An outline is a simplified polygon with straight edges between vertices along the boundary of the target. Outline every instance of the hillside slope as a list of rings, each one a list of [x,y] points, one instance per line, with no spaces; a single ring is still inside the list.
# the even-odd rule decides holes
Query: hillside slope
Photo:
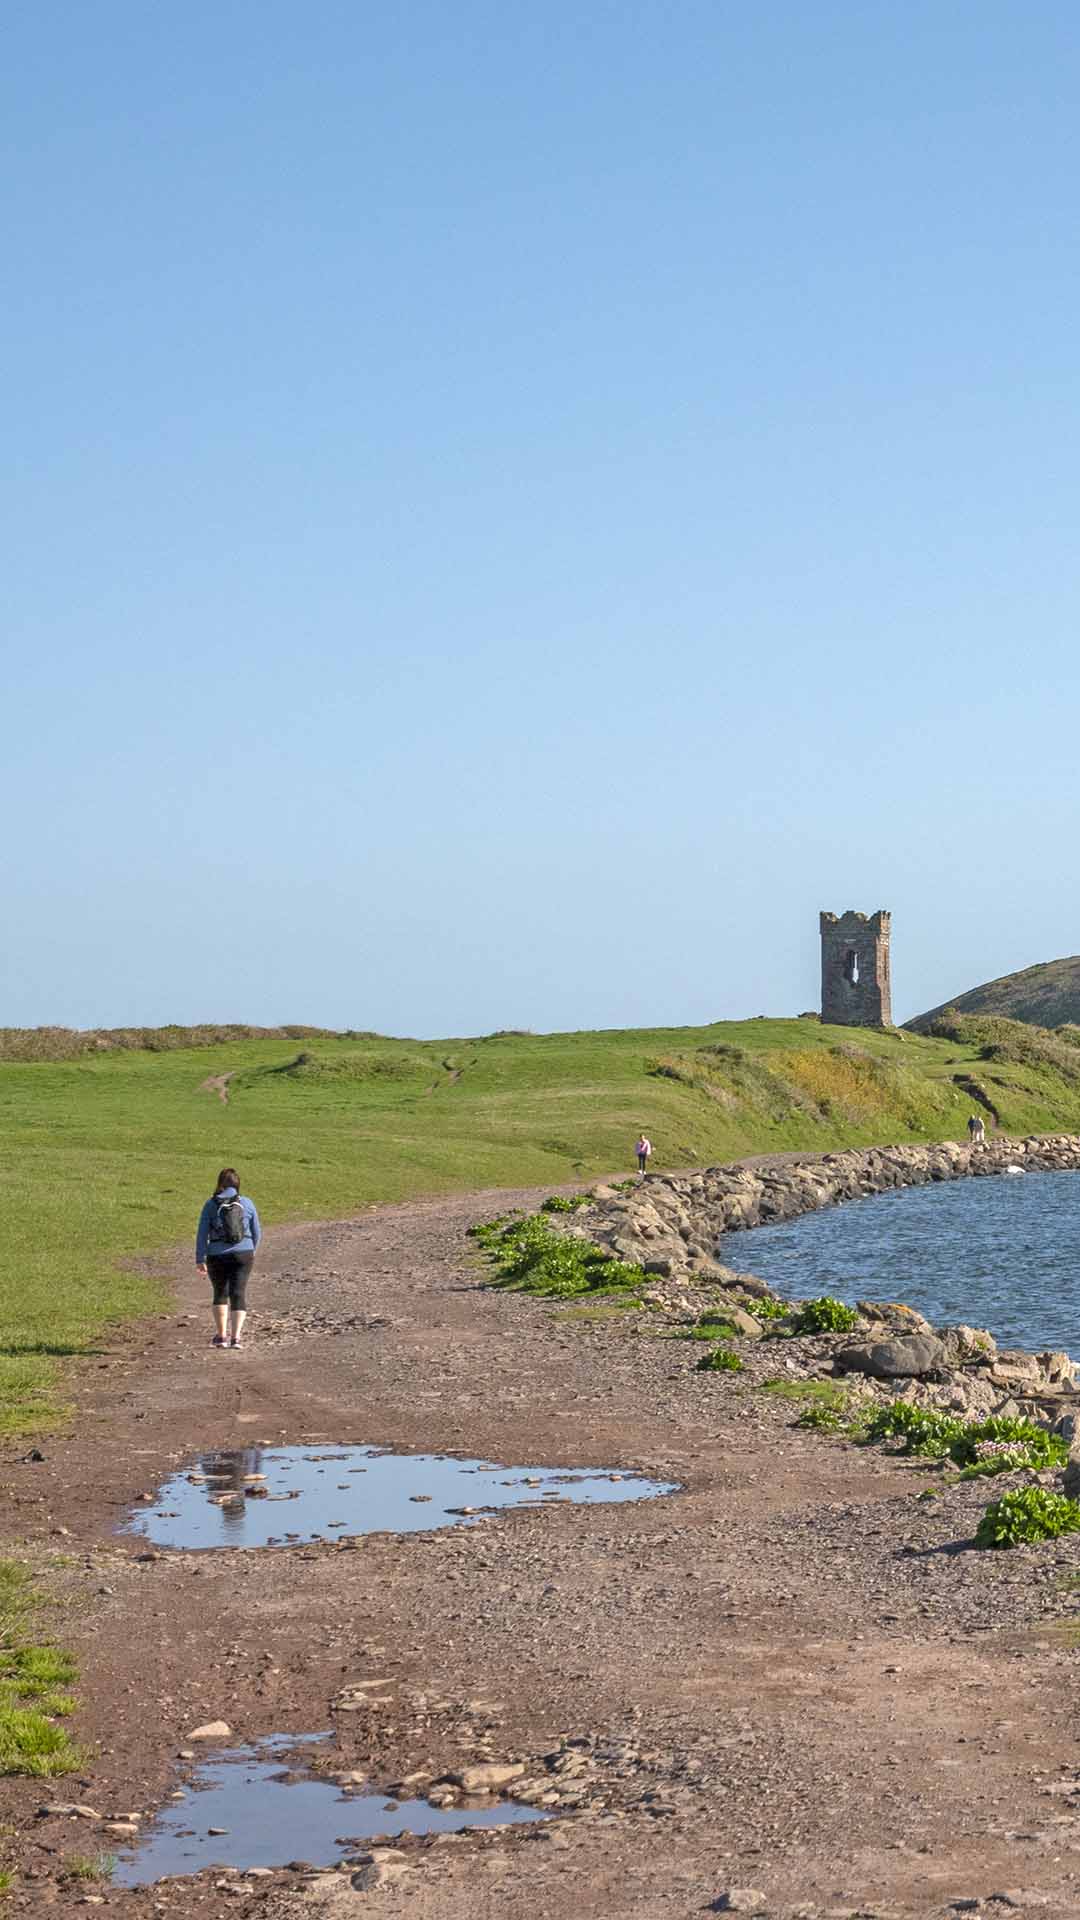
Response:
[[[1071,956],[1031,967],[983,984],[951,999],[906,1023],[907,1030],[917,1033],[930,1033],[940,1016],[953,1009],[963,1014],[988,1014],[1047,1028],[1080,1023],[1080,956]]]
[[[0,1262],[0,1429],[22,1431],[56,1420],[57,1363],[92,1346],[105,1323],[158,1308],[168,1298],[176,1243],[190,1241],[198,1208],[220,1166],[235,1163],[270,1229],[285,1219],[340,1219],[374,1203],[495,1186],[554,1187],[632,1169],[634,1136],[643,1125],[655,1144],[655,1170],[711,1164],[778,1149],[819,1149],[961,1136],[974,1101],[1011,1133],[1080,1127],[1080,1051],[1024,1025],[959,1023],[941,1037],[827,1027],[810,1018],[723,1023],[706,1027],[536,1035],[514,1032],[436,1042],[352,1034],[227,1032],[214,1044],[211,1030],[97,1036],[87,1052],[82,1035],[0,1035],[0,1204],[6,1224]]]

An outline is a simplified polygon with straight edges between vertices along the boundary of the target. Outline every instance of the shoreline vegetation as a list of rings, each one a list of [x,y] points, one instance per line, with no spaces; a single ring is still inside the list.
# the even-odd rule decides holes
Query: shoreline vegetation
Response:
[[[984,1147],[945,1142],[858,1147],[749,1165],[734,1163],[599,1183],[584,1192],[553,1194],[535,1210],[472,1228],[472,1238],[495,1267],[495,1284],[542,1298],[566,1324],[601,1325],[637,1338],[675,1341],[705,1394],[763,1394],[814,1445],[878,1449],[920,1474],[910,1498],[941,1503],[932,1510],[952,1527],[964,1513],[965,1533],[950,1544],[998,1553],[1080,1533],[1080,1379],[1069,1354],[1000,1350],[988,1329],[935,1326],[900,1302],[781,1299],[764,1281],[719,1263],[714,1253],[722,1234],[898,1188],[954,1179],[1000,1176],[1008,1169],[1080,1171],[1080,1133],[993,1136]],[[32,1598],[24,1569],[11,1562],[0,1568],[7,1596],[8,1662],[0,1672],[0,1774],[60,1774],[80,1769],[84,1757],[60,1723],[73,1708],[74,1661],[62,1649],[25,1640]],[[339,1053],[229,1071],[239,1079],[272,1077],[272,1099],[280,1081],[318,1088],[317,1115],[346,1112],[353,1083],[378,1088],[380,1073],[368,1052],[361,1075],[345,1069]],[[222,1134],[232,1121],[199,1085],[184,1096],[202,1099]],[[781,1453],[779,1423],[763,1446]],[[144,1072],[158,1064],[141,1048],[136,1056]],[[344,1097],[331,1103],[325,1088],[343,1085]],[[972,1514],[973,1494],[986,1504]]]
[[[277,1223],[346,1217],[374,1204],[506,1186],[564,1186],[597,1178],[628,1162],[635,1133],[647,1119],[658,1168],[701,1168],[755,1155],[958,1137],[974,1107],[1011,1135],[1080,1128],[1080,1053],[1073,1030],[1051,1033],[1007,1021],[947,1016],[933,1035],[829,1027],[808,1016],[674,1028],[536,1035],[513,1029],[465,1039],[421,1041],[292,1025],[267,1030],[240,1024],[76,1032],[64,1029],[0,1030],[0,1197],[5,1213],[5,1248],[0,1273],[0,1434],[31,1436],[63,1421],[65,1362],[94,1352],[108,1327],[167,1308],[177,1258],[216,1166],[246,1166],[271,1230]]]
[[[955,1143],[851,1151],[768,1167],[731,1165],[688,1174],[600,1185],[570,1198],[552,1196],[535,1214],[510,1216],[472,1228],[472,1236],[493,1264],[495,1286],[570,1303],[564,1312],[631,1316],[621,1323],[640,1334],[707,1343],[698,1372],[752,1375],[751,1384],[786,1394],[801,1406],[794,1424],[861,1445],[885,1444],[893,1451],[959,1469],[951,1483],[1009,1475],[1012,1484],[986,1508],[973,1537],[976,1548],[1008,1548],[1080,1530],[1080,1376],[1068,1353],[999,1350],[991,1331],[962,1325],[936,1327],[901,1301],[785,1300],[757,1276],[721,1265],[713,1252],[724,1234],[900,1188],[1014,1172],[1080,1170],[1080,1136],[1054,1135],[965,1146]],[[781,1352],[786,1376],[770,1377],[763,1356]]]

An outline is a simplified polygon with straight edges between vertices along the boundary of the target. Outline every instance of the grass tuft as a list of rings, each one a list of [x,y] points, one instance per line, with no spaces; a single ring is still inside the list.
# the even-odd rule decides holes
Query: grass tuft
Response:
[[[743,1370],[743,1362],[731,1348],[724,1345],[716,1345],[709,1354],[703,1355],[696,1365],[695,1372],[735,1372]]]
[[[29,1643],[24,1635],[36,1601],[25,1569],[10,1560],[0,1562],[0,1773],[47,1777],[78,1771],[84,1765],[84,1756],[55,1720],[72,1712],[74,1702],[65,1690],[76,1678],[75,1664],[67,1653],[54,1647]]]

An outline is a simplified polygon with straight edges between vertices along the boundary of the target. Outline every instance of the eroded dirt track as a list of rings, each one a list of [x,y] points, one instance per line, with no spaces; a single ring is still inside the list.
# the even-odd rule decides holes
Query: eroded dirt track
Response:
[[[534,1302],[487,1291],[464,1234],[470,1223],[537,1195],[481,1195],[375,1210],[352,1222],[271,1232],[257,1267],[248,1350],[212,1353],[202,1280],[183,1274],[177,1314],[83,1369],[73,1434],[5,1472],[4,1538],[44,1568],[67,1609],[58,1627],[82,1663],[80,1734],[96,1754],[84,1782],[6,1783],[4,1801],[25,1832],[13,1906],[73,1908],[85,1894],[58,1877],[65,1856],[93,1850],[83,1822],[34,1814],[45,1800],[84,1801],[107,1813],[152,1810],[177,1785],[177,1754],[194,1726],[223,1718],[241,1738],[335,1727],[334,1766],[361,1769],[378,1787],[494,1757],[540,1767],[562,1738],[590,1739],[579,1808],[541,1828],[418,1849],[402,1878],[370,1895],[312,1887],[296,1872],[227,1892],[216,1874],[143,1891],[91,1890],[123,1914],[244,1912],[280,1916],[376,1910],[431,1920],[697,1915],[729,1887],[761,1888],[772,1911],[944,1913],[954,1901],[1007,1893],[1016,1910],[1080,1915],[1080,1815],[1061,1788],[1077,1778],[1075,1658],[1048,1625],[1072,1609],[1080,1545],[994,1556],[954,1551],[988,1496],[976,1488],[938,1506],[915,1503],[922,1472],[790,1427],[792,1410],[731,1378],[694,1374],[694,1347],[634,1337],[616,1320],[588,1328]],[[140,1497],[205,1450],[286,1442],[357,1442],[550,1466],[639,1469],[684,1489],[666,1500],[506,1513],[466,1529],[246,1552],[145,1554],[146,1542],[114,1531]],[[379,1710],[333,1713],[342,1688],[373,1673],[388,1683]]]

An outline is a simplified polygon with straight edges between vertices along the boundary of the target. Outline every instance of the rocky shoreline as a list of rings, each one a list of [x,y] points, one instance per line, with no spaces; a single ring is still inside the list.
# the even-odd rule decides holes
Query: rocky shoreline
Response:
[[[721,1237],[734,1231],[794,1219],[808,1212],[900,1188],[1021,1171],[1080,1170],[1080,1136],[1057,1134],[1021,1138],[995,1137],[979,1147],[949,1141],[927,1145],[899,1145],[831,1153],[758,1169],[735,1163],[685,1175],[652,1174],[628,1193],[603,1184],[592,1188],[590,1202],[577,1213],[566,1229],[594,1241],[616,1256],[644,1267],[647,1274],[669,1278],[681,1275],[707,1277],[716,1272],[716,1246]]]
[[[651,1175],[628,1191],[601,1184],[591,1190],[589,1201],[564,1222],[564,1230],[643,1270],[650,1283],[645,1296],[649,1309],[677,1318],[695,1317],[704,1289],[721,1290],[727,1315],[739,1340],[768,1341],[768,1329],[748,1308],[773,1291],[753,1273],[734,1270],[717,1260],[718,1244],[726,1234],[908,1186],[1025,1171],[1080,1170],[1080,1136],[1059,1134],[1016,1139],[1000,1137],[976,1147],[953,1142],[851,1150],[761,1167],[731,1164],[680,1176]],[[786,1342],[787,1371],[809,1377],[845,1376],[875,1390],[963,1415],[1006,1414],[1056,1427],[1065,1417],[1071,1446],[1080,1389],[1077,1366],[1066,1352],[999,1349],[990,1331],[965,1325],[938,1328],[902,1302],[859,1301],[856,1326],[844,1335]],[[1080,1489],[1079,1460],[1068,1491]]]

